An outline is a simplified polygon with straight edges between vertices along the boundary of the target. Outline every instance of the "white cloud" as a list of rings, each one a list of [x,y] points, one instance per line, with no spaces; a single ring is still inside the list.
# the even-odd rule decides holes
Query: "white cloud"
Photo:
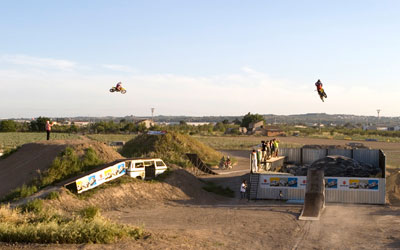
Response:
[[[124,65],[109,64],[105,64],[101,66],[103,67],[110,70],[123,72],[128,73],[132,73],[136,71],[132,68],[128,66]]]
[[[42,68],[50,68],[62,70],[70,70],[74,69],[77,65],[76,63],[71,61],[58,59],[46,58],[33,57],[25,55],[6,55],[1,57],[0,58],[0,62],[11,64],[27,66]]]
[[[375,115],[375,108],[381,108],[387,116],[399,116],[398,110],[399,102],[393,89],[379,88],[379,92],[373,89],[354,86],[348,83],[338,83],[332,82],[325,86],[329,98],[323,104],[314,90],[314,83],[297,82],[273,78],[262,72],[246,67],[234,74],[218,75],[197,77],[174,74],[160,74],[150,75],[134,73],[129,73],[122,78],[118,72],[98,73],[84,71],[81,65],[72,71],[55,71],[50,69],[28,70],[17,68],[0,70],[0,117],[6,117],[65,116],[87,115],[96,116],[150,115],[150,107],[156,107],[156,114],[171,115],[242,115],[248,112],[266,114],[294,114],[318,112],[369,115]],[[109,89],[118,81],[122,81],[128,92],[124,95],[117,93],[110,93]]]

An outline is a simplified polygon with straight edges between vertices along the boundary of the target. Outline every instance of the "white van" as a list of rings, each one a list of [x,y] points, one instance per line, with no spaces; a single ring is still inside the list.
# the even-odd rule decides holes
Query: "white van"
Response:
[[[142,179],[149,178],[153,178],[167,170],[167,167],[163,160],[159,158],[136,158],[134,159],[129,159],[126,161],[128,166],[127,171],[127,173],[130,177],[135,178]]]

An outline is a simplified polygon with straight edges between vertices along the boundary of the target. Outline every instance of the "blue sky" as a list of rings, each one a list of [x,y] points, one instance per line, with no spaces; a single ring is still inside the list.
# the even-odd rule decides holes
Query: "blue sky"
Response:
[[[399,83],[400,45],[400,1],[158,1],[39,1],[1,1],[0,6],[0,118],[48,116],[103,115],[150,115],[150,107],[156,107],[155,113],[163,115],[242,115],[248,112],[268,114],[294,114],[316,112],[373,115],[379,107],[383,116],[400,116]],[[312,86],[319,77],[323,82],[329,98],[322,104]],[[121,80],[129,92],[125,95],[108,93],[108,88]]]

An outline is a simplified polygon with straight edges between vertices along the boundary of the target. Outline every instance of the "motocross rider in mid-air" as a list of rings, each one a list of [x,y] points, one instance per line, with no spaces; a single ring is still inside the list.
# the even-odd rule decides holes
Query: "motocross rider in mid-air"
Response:
[[[118,82],[116,86],[116,88],[119,92],[122,88],[122,83],[120,82]]]
[[[318,80],[315,84],[316,88],[317,86],[317,91],[322,101],[324,102],[323,98],[325,98],[323,97],[327,98],[327,96],[322,87],[323,85],[321,81],[320,80],[319,78]]]

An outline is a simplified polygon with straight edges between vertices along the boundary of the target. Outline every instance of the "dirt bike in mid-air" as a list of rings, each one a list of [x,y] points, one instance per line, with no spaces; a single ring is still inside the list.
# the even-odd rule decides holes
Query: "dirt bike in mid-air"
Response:
[[[321,100],[324,102],[324,98],[327,98],[327,96],[323,88],[321,88],[318,90],[317,91]]]
[[[110,91],[111,92],[120,92],[121,94],[125,94],[127,91],[123,88],[121,86],[121,89],[119,91],[115,86],[111,88]]]

